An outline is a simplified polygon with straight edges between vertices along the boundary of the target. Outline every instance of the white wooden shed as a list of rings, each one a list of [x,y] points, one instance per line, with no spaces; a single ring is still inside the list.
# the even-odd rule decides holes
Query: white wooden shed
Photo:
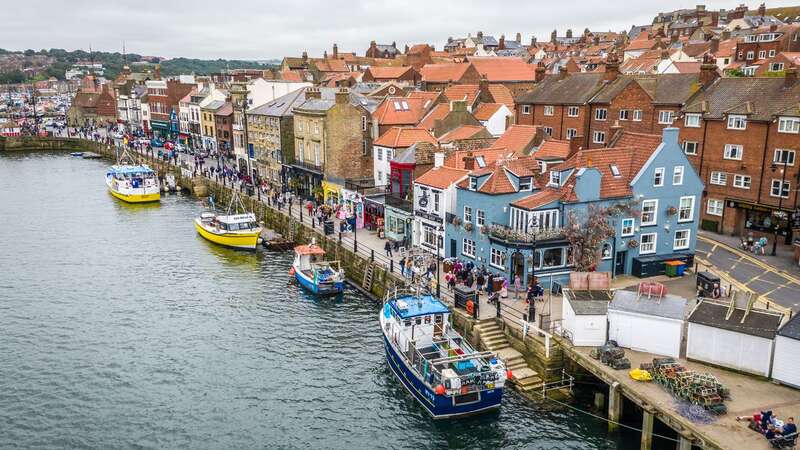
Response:
[[[800,315],[797,315],[780,329],[775,339],[774,355],[773,359],[772,378],[779,382],[796,388],[800,388],[800,353]]]
[[[703,299],[694,309],[688,319],[687,350],[686,358],[740,371],[768,377],[770,375],[774,340],[782,320],[782,315],[768,311],[749,308],[739,308],[732,303]]]
[[[563,292],[562,313],[564,335],[570,339],[575,346],[601,346],[607,341],[607,309],[611,296],[610,291],[603,290],[599,291],[592,290],[576,291],[564,288]]]
[[[622,347],[663,356],[679,357],[682,343],[684,323],[687,311],[687,300],[679,296],[667,294],[656,296],[643,295],[633,291],[617,290],[608,308],[609,334],[609,339],[614,340]]]

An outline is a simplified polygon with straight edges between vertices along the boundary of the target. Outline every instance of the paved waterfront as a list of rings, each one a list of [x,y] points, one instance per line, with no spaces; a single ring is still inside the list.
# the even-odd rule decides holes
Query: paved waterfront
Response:
[[[458,423],[433,423],[393,379],[384,361],[377,324],[378,305],[352,292],[341,302],[316,301],[285,281],[290,261],[288,254],[235,252],[208,244],[194,233],[190,219],[202,209],[200,202],[187,196],[167,195],[160,205],[124,205],[107,194],[102,178],[108,162],[83,160],[60,154],[0,155],[0,202],[5,213],[0,216],[0,327],[3,331],[0,358],[0,447],[45,448],[265,448],[626,448],[639,438],[623,434],[621,443],[607,438],[604,423],[551,404],[530,405],[510,392],[499,415],[477,417]]]

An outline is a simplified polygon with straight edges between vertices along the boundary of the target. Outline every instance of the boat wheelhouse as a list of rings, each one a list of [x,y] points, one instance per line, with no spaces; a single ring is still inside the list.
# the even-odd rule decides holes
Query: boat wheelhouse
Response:
[[[135,203],[155,202],[160,200],[160,188],[158,179],[155,172],[147,165],[120,164],[111,166],[106,175],[106,183],[111,194],[115,197],[126,202]]]
[[[315,294],[322,295],[334,295],[342,293],[344,289],[344,273],[340,266],[338,261],[322,261],[321,259],[325,254],[324,250],[313,242],[308,245],[302,245],[295,247],[295,258],[292,267],[292,273],[301,286]]]
[[[435,419],[465,416],[500,408],[505,381],[509,375],[503,362],[491,352],[480,352],[473,349],[459,333],[454,330],[448,320],[450,311],[441,301],[429,294],[396,291],[387,295],[380,317],[387,360],[390,367],[400,382],[412,395]]]
[[[261,232],[261,228],[256,220],[255,214],[250,213],[231,215],[218,215],[212,212],[203,212],[199,217],[195,219],[195,227],[198,233],[204,238],[214,243],[232,248],[253,250],[256,248]]]

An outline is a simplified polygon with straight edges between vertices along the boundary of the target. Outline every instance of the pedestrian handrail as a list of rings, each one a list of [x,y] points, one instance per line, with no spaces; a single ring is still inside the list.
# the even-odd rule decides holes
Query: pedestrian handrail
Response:
[[[546,358],[550,357],[552,334],[542,329],[534,322],[529,321],[529,316],[516,309],[500,300],[498,300],[500,307],[500,319],[511,322],[521,327],[523,339],[529,336],[535,339],[542,336],[544,339],[545,354]]]

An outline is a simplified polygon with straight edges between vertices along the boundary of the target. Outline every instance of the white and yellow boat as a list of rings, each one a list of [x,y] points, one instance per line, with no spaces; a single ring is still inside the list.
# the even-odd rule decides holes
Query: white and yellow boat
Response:
[[[214,243],[233,248],[254,250],[258,243],[261,233],[261,229],[256,220],[255,214],[251,213],[232,215],[220,215],[210,212],[205,212],[195,219],[195,227],[198,233],[204,238]]]
[[[160,185],[155,173],[151,168],[146,165],[120,164],[122,165],[112,165],[106,175],[106,183],[111,194],[115,197],[126,202],[133,203],[137,203],[156,202],[160,200]]]

